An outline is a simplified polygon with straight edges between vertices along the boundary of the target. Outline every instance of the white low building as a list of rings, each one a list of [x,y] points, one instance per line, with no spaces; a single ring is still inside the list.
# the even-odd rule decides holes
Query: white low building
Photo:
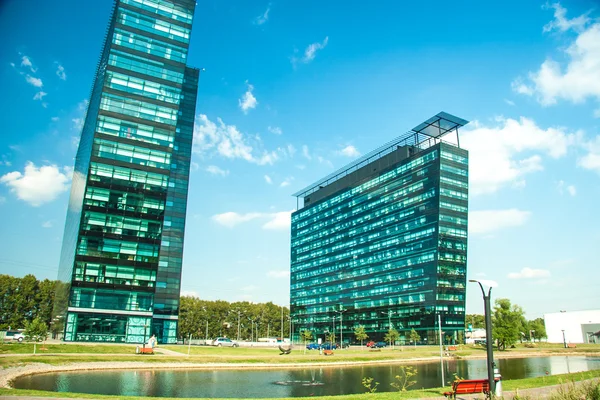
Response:
[[[556,313],[549,313],[544,315],[545,325],[548,343],[600,343],[600,338],[596,334],[600,332],[600,310],[587,310],[585,311],[575,311],[569,312],[563,311]]]

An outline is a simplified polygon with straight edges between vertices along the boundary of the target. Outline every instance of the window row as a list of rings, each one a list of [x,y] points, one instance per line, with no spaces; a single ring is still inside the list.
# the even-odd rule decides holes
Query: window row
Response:
[[[161,234],[161,225],[160,221],[151,221],[137,218],[86,211],[84,212],[82,228],[83,230],[130,236],[140,237],[154,239],[159,239]]]
[[[189,40],[190,29],[155,18],[150,17],[140,13],[124,9],[119,9],[118,16],[118,22],[126,26],[130,26],[140,30],[161,36],[187,44]]]
[[[111,159],[129,163],[163,169],[169,169],[170,163],[170,154],[162,151],[135,146],[123,143],[118,143],[102,139],[95,139],[93,147],[93,155],[99,157]]]
[[[113,36],[113,42],[114,44],[162,58],[182,63],[186,63],[187,49],[178,47],[152,38],[148,38],[143,36],[122,30],[117,28]]]
[[[304,264],[292,265],[291,283],[294,284],[304,279],[319,277],[324,275],[343,271],[343,276],[333,277],[330,279],[345,279],[346,277],[359,276],[366,274],[370,274],[377,271],[398,269],[410,266],[416,269],[422,264],[434,261],[435,257],[436,251],[432,250],[418,255],[394,259],[391,256],[386,260],[379,257],[366,257],[360,260],[360,264],[356,265],[364,268],[353,270],[348,269],[352,266],[352,262],[340,263],[329,263],[319,268],[312,262],[308,262]],[[327,278],[321,280],[327,282]]]
[[[159,0],[121,0],[121,3],[135,6],[147,11],[151,12],[190,24],[192,23],[193,14],[187,9],[181,6],[178,6],[172,3]]]
[[[174,70],[172,66],[153,60],[126,53],[115,49],[111,49],[108,62],[109,65],[121,68],[146,75],[181,84],[184,78],[184,74],[180,72],[181,68]]]
[[[173,104],[179,104],[181,98],[180,89],[175,88],[151,81],[130,76],[108,70],[106,74],[106,81],[105,85],[110,88],[133,94],[139,95],[151,99]]]
[[[102,238],[92,237],[80,237],[77,249],[77,255],[86,256],[92,256],[105,258],[120,259],[150,263],[157,263],[160,246],[149,244]]]
[[[313,214],[319,213],[326,209],[339,203],[347,199],[353,198],[364,191],[369,190],[371,187],[382,184],[406,173],[411,173],[416,172],[417,168],[433,161],[437,158],[437,151],[433,151],[424,155],[381,175],[350,190],[330,198],[313,207],[307,209],[296,213],[292,217],[292,222],[296,222],[305,218]]]
[[[100,108],[103,110],[118,113],[165,124],[175,126],[177,122],[177,110],[133,99],[126,98],[108,93],[104,93],[100,103]]]
[[[147,190],[160,191],[167,187],[169,179],[168,176],[151,172],[142,171],[123,167],[115,166],[92,162],[90,166],[90,171],[89,180],[110,184],[114,184],[139,188]]]
[[[156,279],[156,271],[150,269],[137,267],[110,265],[93,263],[77,262],[75,266],[74,275],[74,280],[79,281],[136,286],[145,287],[154,287]]]
[[[73,288],[70,298],[70,306],[74,307],[98,309],[111,310],[134,311],[153,311],[153,294],[149,293],[143,293],[116,291],[96,289]]]
[[[115,190],[88,186],[86,190],[84,201],[84,205],[106,208],[108,210],[121,210],[153,215],[162,215],[165,207],[164,201],[158,198],[147,195],[135,193],[117,191]]]
[[[142,124],[130,122],[102,115],[99,115],[96,131],[103,134],[137,140],[173,148],[175,132],[170,131]]]
[[[446,151],[442,149],[441,153],[441,157],[461,164],[468,165],[468,158],[455,154],[451,152]]]

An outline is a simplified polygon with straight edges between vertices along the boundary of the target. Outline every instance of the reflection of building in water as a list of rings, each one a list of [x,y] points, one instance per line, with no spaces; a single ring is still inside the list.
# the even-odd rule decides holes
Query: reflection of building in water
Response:
[[[548,342],[555,343],[600,343],[600,336],[595,334],[600,332],[600,310],[587,310],[583,311],[576,311],[570,312],[562,311],[558,313],[550,313],[544,315],[546,332],[548,337]]]

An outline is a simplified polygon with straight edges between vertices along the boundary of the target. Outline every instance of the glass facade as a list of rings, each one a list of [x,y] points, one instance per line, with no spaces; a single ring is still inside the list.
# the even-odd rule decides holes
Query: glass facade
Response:
[[[381,341],[391,326],[399,332],[403,341],[407,339],[412,328],[418,332],[423,343],[439,342],[437,321],[440,314],[445,342],[456,342],[465,325],[465,294],[467,251],[468,185],[468,152],[456,146],[438,141],[424,150],[415,146],[397,146],[381,158],[362,163],[349,174],[329,184],[318,184],[302,195],[304,206],[292,214],[291,239],[291,309],[295,338],[304,330],[310,330],[315,338],[322,338],[334,329],[339,341],[340,324],[345,341],[352,341],[355,328],[361,324],[365,327],[370,340]]]
[[[154,333],[161,343],[175,343],[177,339],[180,285],[190,160],[199,70],[185,66],[195,5],[195,0],[116,0],[91,94],[76,160],[63,242],[59,272],[60,285],[56,297],[53,320],[63,320],[65,341],[100,341],[141,343]]]

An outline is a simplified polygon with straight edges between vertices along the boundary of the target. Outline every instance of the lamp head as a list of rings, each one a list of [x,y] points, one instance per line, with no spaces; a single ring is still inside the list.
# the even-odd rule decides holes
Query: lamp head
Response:
[[[473,279],[469,279],[469,282],[473,282],[478,283],[482,285],[487,287],[492,288],[498,287],[498,283],[492,280],[485,280]]]

